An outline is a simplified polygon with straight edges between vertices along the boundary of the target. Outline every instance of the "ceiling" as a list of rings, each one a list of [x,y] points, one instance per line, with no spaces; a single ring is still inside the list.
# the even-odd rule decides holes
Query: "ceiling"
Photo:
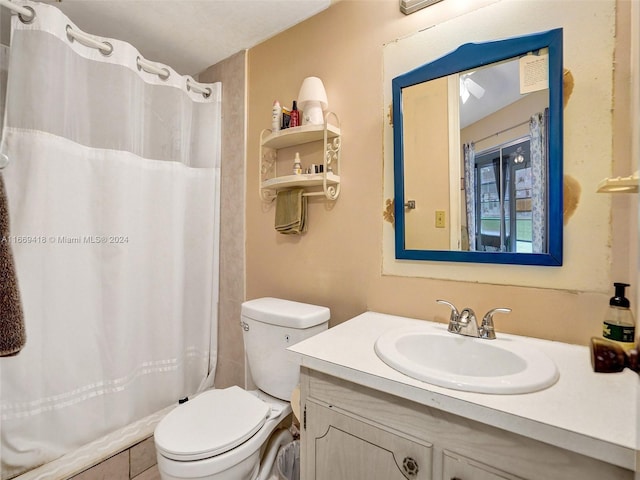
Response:
[[[44,0],[59,8],[84,32],[126,41],[138,49],[144,58],[169,65],[181,74],[197,74],[214,64],[238,52],[256,45],[327,8],[332,0],[90,0]]]
[[[460,128],[464,128],[525,97],[527,94],[520,94],[520,81],[519,58],[512,60],[498,63],[464,72],[475,85],[481,87],[481,96],[475,96],[473,90],[466,101],[460,100]]]

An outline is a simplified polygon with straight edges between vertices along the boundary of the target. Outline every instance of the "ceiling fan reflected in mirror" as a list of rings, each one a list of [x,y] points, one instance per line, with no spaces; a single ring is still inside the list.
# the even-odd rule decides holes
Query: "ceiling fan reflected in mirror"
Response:
[[[475,81],[470,78],[475,72],[471,72],[460,75],[460,96],[463,104],[465,104],[471,96],[476,97],[474,98],[479,99],[483,97],[485,93],[485,89]]]

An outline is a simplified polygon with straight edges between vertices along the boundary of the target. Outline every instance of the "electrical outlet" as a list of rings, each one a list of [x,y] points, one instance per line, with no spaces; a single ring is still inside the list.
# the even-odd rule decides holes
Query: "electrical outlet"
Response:
[[[438,228],[445,228],[446,222],[446,218],[445,211],[443,211],[439,210],[435,212],[435,227]]]

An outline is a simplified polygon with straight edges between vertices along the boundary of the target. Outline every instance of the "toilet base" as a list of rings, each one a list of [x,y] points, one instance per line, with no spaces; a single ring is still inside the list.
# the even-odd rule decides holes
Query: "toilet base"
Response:
[[[260,451],[256,451],[255,453],[238,464],[234,465],[227,469],[213,474],[208,474],[200,475],[201,472],[195,471],[191,472],[194,476],[185,476],[186,471],[181,472],[181,476],[174,476],[167,472],[167,470],[171,471],[175,470],[166,464],[169,462],[176,462],[162,457],[158,457],[158,469],[160,473],[161,480],[255,480],[258,475],[260,464]]]

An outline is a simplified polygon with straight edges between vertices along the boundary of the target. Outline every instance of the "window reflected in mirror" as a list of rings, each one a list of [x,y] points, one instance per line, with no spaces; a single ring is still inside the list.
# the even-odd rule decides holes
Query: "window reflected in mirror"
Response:
[[[544,217],[544,210],[540,212],[534,210],[532,198],[532,164],[530,152],[530,139],[525,137],[508,144],[501,145],[493,149],[476,153],[473,165],[473,174],[476,180],[476,188],[472,195],[467,195],[467,207],[465,213],[468,222],[473,215],[480,234],[466,241],[475,244],[475,250],[482,251],[533,253],[533,217]],[[536,245],[535,250],[542,251],[542,245]],[[465,150],[471,155],[472,144]]]

